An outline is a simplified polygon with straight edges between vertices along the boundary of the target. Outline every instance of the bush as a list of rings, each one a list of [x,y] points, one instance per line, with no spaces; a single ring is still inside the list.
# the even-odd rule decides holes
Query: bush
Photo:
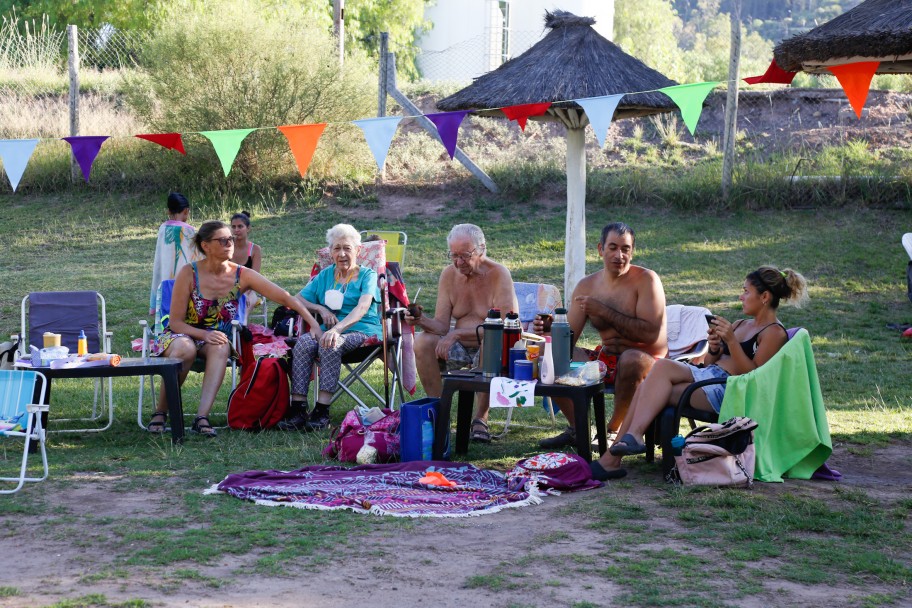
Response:
[[[377,96],[367,59],[356,51],[348,55],[343,69],[338,65],[331,33],[312,27],[302,14],[255,0],[228,2],[180,0],[173,5],[171,18],[163,19],[138,59],[143,71],[126,79],[126,101],[140,119],[156,132],[186,132],[275,126],[319,122],[342,122],[370,116]],[[297,173],[286,139],[276,131],[265,130],[252,133],[242,147],[233,170],[234,181],[254,182]],[[314,167],[332,167],[333,172],[357,170],[360,161],[344,163],[326,161],[353,148],[351,134],[330,125],[325,132],[315,158]],[[208,141],[194,137],[187,140],[188,161],[202,164],[195,173],[221,179],[221,169]],[[364,145],[363,160],[364,164],[372,161]]]

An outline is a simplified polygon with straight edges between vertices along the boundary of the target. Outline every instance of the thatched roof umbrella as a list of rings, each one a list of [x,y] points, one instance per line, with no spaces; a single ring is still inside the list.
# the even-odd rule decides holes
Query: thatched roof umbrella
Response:
[[[504,117],[503,111],[486,109],[541,102],[554,102],[545,115],[531,119],[558,121],[567,126],[567,194],[568,210],[565,237],[565,299],[569,299],[573,289],[585,273],[585,207],[586,167],[584,129],[589,122],[582,107],[570,100],[639,91],[649,91],[678,84],[625,52],[592,29],[595,19],[558,10],[545,14],[545,25],[552,30],[540,41],[524,53],[474,80],[473,84],[438,102],[438,108],[445,111],[476,110],[482,115]],[[664,93],[650,92],[624,96],[617,107],[615,118],[626,118],[673,111],[677,106]]]
[[[851,10],[805,33],[780,42],[774,49],[774,59],[781,68],[789,72],[827,73],[827,67],[836,65],[866,61],[881,61],[876,73],[912,73],[912,0],[866,0]]]

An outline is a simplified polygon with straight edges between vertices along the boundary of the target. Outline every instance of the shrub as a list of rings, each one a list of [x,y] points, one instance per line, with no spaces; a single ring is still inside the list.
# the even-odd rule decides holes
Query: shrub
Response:
[[[259,0],[240,0],[232,2],[178,0],[172,8],[172,18],[163,19],[138,59],[142,69],[137,75],[127,77],[126,100],[137,116],[156,132],[186,132],[274,126],[318,122],[343,122],[371,115],[376,96],[366,58],[357,52],[349,53],[343,69],[338,65],[331,33],[312,27],[304,15]],[[286,139],[276,131],[256,131],[242,147],[235,164],[236,180],[250,182],[296,173]],[[351,134],[331,126],[326,130],[316,154],[315,167],[331,166],[338,172],[340,163],[328,163],[322,156],[349,152],[353,147]],[[195,159],[203,165],[196,173],[221,178],[217,159],[208,142],[201,138],[188,139],[188,163]]]

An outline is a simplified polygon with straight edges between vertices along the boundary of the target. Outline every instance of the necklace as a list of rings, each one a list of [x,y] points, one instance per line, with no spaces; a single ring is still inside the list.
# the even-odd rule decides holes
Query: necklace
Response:
[[[339,270],[337,269],[334,274],[334,282],[341,285],[345,285],[351,281],[353,273],[357,271],[357,266],[353,267],[343,274],[340,274]]]

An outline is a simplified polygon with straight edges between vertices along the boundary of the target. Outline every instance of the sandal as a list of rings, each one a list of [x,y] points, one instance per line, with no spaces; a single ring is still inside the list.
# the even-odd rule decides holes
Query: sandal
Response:
[[[150,433],[159,435],[164,434],[166,430],[167,412],[156,411],[151,416],[146,430]]]
[[[191,433],[198,434],[208,438],[216,438],[217,433],[210,423],[207,416],[196,416],[190,430]],[[201,424],[202,420],[206,423]]]
[[[616,441],[609,449],[610,454],[617,456],[626,456],[642,454],[646,453],[647,447],[644,443],[640,443],[633,435],[628,433],[624,435],[621,439]]]
[[[475,418],[472,422],[471,434],[470,437],[471,441],[482,443],[490,443],[492,439],[488,424],[483,420]]]

